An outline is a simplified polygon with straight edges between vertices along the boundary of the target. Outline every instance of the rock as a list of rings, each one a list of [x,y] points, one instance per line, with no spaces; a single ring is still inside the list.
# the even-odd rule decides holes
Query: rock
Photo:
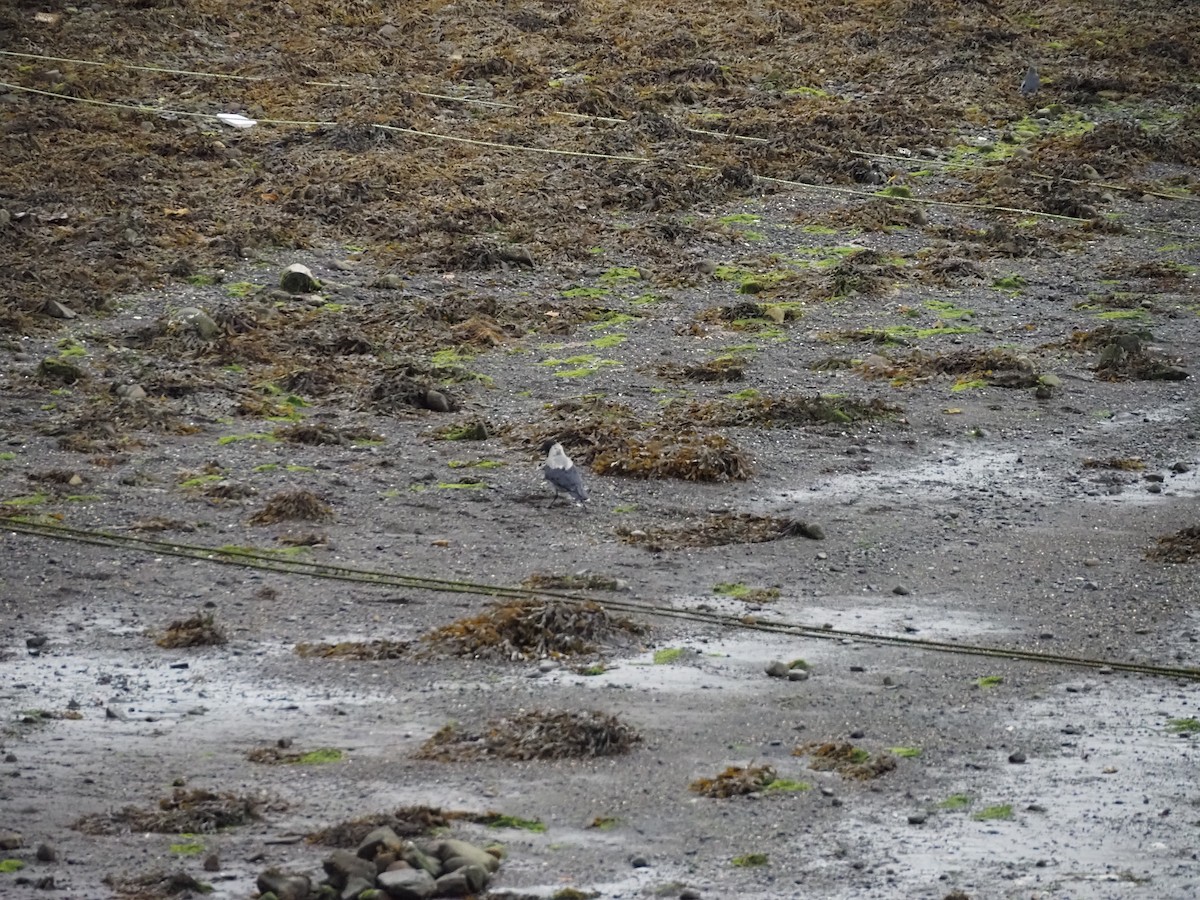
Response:
[[[76,313],[61,302],[54,300],[46,300],[43,305],[41,311],[45,315],[61,319],[75,319]]]
[[[914,825],[920,825],[925,823],[928,818],[928,813],[922,811],[919,811],[908,814],[907,819],[908,823]]]
[[[127,717],[125,713],[116,707],[110,706],[105,709],[106,720],[107,719],[122,721],[127,721]]]
[[[1010,764],[1024,764],[1027,760],[1026,754],[1020,751],[1016,751],[1009,755],[1008,760]]]
[[[58,357],[46,357],[38,365],[37,373],[39,377],[61,382],[67,384],[73,384],[85,377],[82,369],[70,362]]]
[[[394,853],[385,850],[376,854],[372,860],[376,867],[376,871],[380,873],[389,870],[394,864],[401,868],[412,868],[401,860],[398,860]]]
[[[378,876],[377,883],[393,900],[423,900],[433,896],[438,889],[437,882],[427,871],[415,869],[405,869],[403,870],[390,870]]]
[[[825,534],[821,526],[817,523],[793,522],[789,527],[789,533],[815,540],[825,540]]]
[[[637,854],[630,858],[630,865],[634,868],[646,868],[650,866],[650,861],[645,855]]]
[[[402,289],[405,285],[406,281],[402,276],[394,273],[385,273],[377,278],[372,284],[371,287],[379,289],[392,290]]]
[[[145,390],[139,385],[135,384],[123,384],[114,386],[114,391],[117,396],[126,401],[135,402],[146,399],[147,395]]]
[[[366,878],[357,874],[350,875],[347,880],[339,895],[339,900],[357,900],[375,887],[376,879],[375,874],[372,870],[371,878]]]
[[[1153,378],[1158,380],[1175,381],[1185,380],[1190,377],[1189,372],[1181,367],[1173,365],[1169,365],[1161,368],[1154,373]]]
[[[788,664],[782,661],[776,660],[771,660],[765,668],[766,674],[772,677],[787,678],[790,671]]]
[[[464,866],[457,871],[466,878],[469,889],[471,893],[480,893],[485,890],[490,880],[490,874],[483,866],[472,864]]]
[[[213,852],[207,855],[203,861],[203,870],[209,872],[215,872],[220,871],[221,867],[219,853]]]
[[[495,872],[499,867],[499,860],[490,853],[465,841],[453,839],[447,839],[438,842],[430,851],[449,866],[449,861],[456,858],[463,859],[463,865],[480,865],[490,873]]]
[[[308,876],[284,874],[275,869],[270,869],[260,874],[257,879],[257,887],[260,893],[265,894],[269,893],[273,894],[280,900],[308,900],[311,894],[311,882]]]
[[[1171,467],[1170,471],[1175,474],[1184,474],[1192,470],[1187,463],[1181,462],[1176,462]]]
[[[679,896],[679,900],[701,900],[702,896],[701,892],[699,890],[689,887],[681,890]]]
[[[360,843],[356,852],[358,857],[374,861],[381,851],[389,851],[397,855],[401,854],[405,848],[405,842],[389,827],[384,826],[371,831]]]
[[[343,849],[337,849],[321,863],[331,883],[341,891],[352,883],[366,882],[358,890],[374,886],[376,874],[375,863],[360,858],[355,854]]]
[[[204,340],[212,340],[218,337],[220,333],[220,328],[212,318],[202,309],[198,307],[183,307],[171,314],[168,320],[168,324],[179,329],[190,329],[194,331]]]
[[[18,832],[5,831],[0,833],[0,850],[14,850],[23,846],[23,835]]]
[[[443,896],[450,897],[462,897],[470,893],[469,883],[464,873],[460,870],[442,875],[436,881],[436,893],[439,897]]]
[[[792,682],[805,681],[810,677],[809,671],[803,668],[790,668],[787,673],[787,679]]]
[[[425,392],[424,403],[426,408],[436,412],[452,412],[453,406],[449,398],[441,392],[433,389],[430,389]]]
[[[319,289],[320,283],[313,275],[310,269],[296,262],[285,269],[280,279],[280,287],[291,294],[302,294],[313,293]]]
[[[909,588],[903,585],[896,585],[892,590],[893,594],[901,596],[908,596],[911,592]]]
[[[413,868],[425,871],[434,879],[444,872],[440,860],[433,855],[428,854],[411,842],[406,842],[401,855],[402,860]]]

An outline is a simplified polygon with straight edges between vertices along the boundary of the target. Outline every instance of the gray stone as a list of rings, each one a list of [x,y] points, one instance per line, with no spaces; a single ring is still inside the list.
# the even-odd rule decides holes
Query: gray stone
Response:
[[[1024,764],[1027,760],[1026,754],[1022,752],[1018,751],[1009,755],[1008,760],[1011,764]]]
[[[490,874],[483,866],[474,864],[464,866],[457,872],[465,877],[471,893],[480,893],[485,890],[490,880]]]
[[[646,868],[650,866],[650,860],[645,856],[640,854],[636,854],[630,858],[630,865],[634,868]]]
[[[679,895],[679,900],[701,900],[702,896],[701,892],[694,888],[683,888]]]
[[[356,851],[358,856],[365,859],[374,860],[382,850],[390,851],[398,855],[405,849],[405,842],[389,827],[384,826],[371,831],[360,843]]]
[[[260,893],[265,894],[269,893],[274,895],[280,900],[307,900],[311,893],[311,882],[307,875],[290,875],[271,869],[260,874],[257,879],[257,887]]]
[[[375,887],[376,876],[373,870],[369,879],[358,874],[353,874],[349,876],[339,895],[340,900],[358,900],[362,895]]]
[[[483,866],[489,873],[497,871],[500,861],[494,856],[486,851],[467,842],[454,839],[447,839],[438,842],[431,852],[435,854],[438,859],[445,861],[458,857],[464,860],[464,864],[473,864]]]
[[[427,871],[414,869],[389,870],[378,876],[377,883],[393,900],[424,900],[434,895],[438,888],[434,879]]]
[[[909,824],[917,825],[924,824],[928,818],[928,814],[923,811],[919,811],[908,814],[907,820]]]
[[[313,293],[319,289],[320,284],[309,268],[299,263],[295,263],[289,266],[283,273],[280,279],[280,287],[291,294],[300,294]]]
[[[449,398],[440,391],[430,389],[425,392],[424,402],[425,408],[438,412],[452,412],[453,406]]]
[[[55,862],[57,859],[57,852],[51,844],[43,843],[38,845],[36,852],[36,859],[41,862]]]
[[[789,669],[787,673],[787,680],[795,682],[808,680],[810,674],[808,670],[799,667]]]
[[[376,870],[374,863],[360,858],[355,854],[343,849],[337,849],[323,861],[322,865],[330,880],[338,889],[344,888],[352,881],[366,881],[366,888],[374,885]]]
[[[122,384],[116,386],[114,390],[117,396],[126,401],[134,402],[146,399],[147,395],[145,390],[139,385],[135,384]]]
[[[893,594],[901,596],[906,596],[911,593],[910,589],[906,586],[902,585],[896,585],[892,590]]]
[[[419,869],[424,871],[434,878],[442,874],[443,869],[440,861],[435,854],[429,854],[411,842],[407,842],[404,847],[401,856],[403,860],[415,869]]]
[[[385,273],[376,279],[371,286],[378,289],[395,290],[403,288],[406,282],[403,276],[393,273]]]
[[[436,881],[436,892],[438,896],[453,897],[460,897],[468,895],[470,891],[468,880],[461,870],[442,875]]]
[[[765,668],[766,674],[772,677],[787,678],[790,671],[788,664],[779,660],[771,660]]]
[[[6,831],[0,833],[0,850],[14,850],[23,846],[23,836],[20,832]]]
[[[198,307],[183,307],[173,312],[168,319],[168,324],[180,329],[189,329],[195,332],[204,340],[212,340],[219,336],[220,328],[212,318],[202,309]]]
[[[54,300],[46,300],[42,307],[42,313],[48,316],[61,319],[75,319],[76,313],[61,302]]]

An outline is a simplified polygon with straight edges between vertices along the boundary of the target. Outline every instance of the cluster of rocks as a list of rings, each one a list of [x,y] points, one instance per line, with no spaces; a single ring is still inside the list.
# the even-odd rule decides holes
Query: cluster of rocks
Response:
[[[322,862],[327,878],[322,884],[314,886],[309,876],[285,874],[273,869],[260,874],[257,881],[262,900],[307,900],[321,898],[344,900],[425,900],[438,897],[459,897],[481,893],[500,864],[496,855],[463,840],[446,839],[416,843],[402,839],[390,827],[380,827],[369,833],[354,851],[336,850]]]

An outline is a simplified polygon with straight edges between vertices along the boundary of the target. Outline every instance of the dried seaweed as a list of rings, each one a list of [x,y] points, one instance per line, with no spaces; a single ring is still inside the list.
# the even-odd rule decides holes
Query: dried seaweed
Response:
[[[642,739],[636,731],[613,716],[596,711],[547,711],[531,710],[490,721],[478,732],[453,724],[443,727],[425,743],[417,754],[417,758],[444,761],[460,761],[484,759],[545,760],[619,755],[627,752]]]
[[[477,615],[460,620],[432,631],[422,637],[422,641],[430,648],[460,656],[518,660],[581,655],[597,652],[599,643],[642,633],[643,627],[626,618],[612,616],[601,606],[593,602],[546,601],[530,599],[497,604]]]
[[[809,767],[815,771],[834,771],[848,778],[859,780],[870,780],[881,776],[895,769],[897,765],[896,757],[889,753],[873,754],[848,742],[809,742],[795,749],[793,755],[810,757]]]
[[[930,378],[937,375],[956,375],[960,380],[981,381],[996,387],[1023,388],[1035,386],[1039,379],[1033,361],[1027,356],[1002,347],[985,350],[961,350],[944,353],[933,353],[917,350],[905,356],[872,356],[857,367],[865,377],[889,378],[894,381],[911,382]]]
[[[286,521],[327,521],[333,518],[332,508],[315,494],[307,490],[292,490],[278,493],[270,498],[265,507],[253,516],[250,521],[253,525],[266,525]]]
[[[367,642],[349,641],[328,644],[298,643],[293,650],[296,654],[303,657],[334,658],[353,660],[390,660],[407,658],[412,647],[409,642],[384,639],[375,639]]]
[[[603,450],[592,459],[592,468],[598,474],[613,474],[645,478],[675,478],[688,481],[711,482],[748,479],[752,473],[750,462],[733,441],[721,435],[684,432],[661,432],[644,439],[629,439],[619,446]]]
[[[659,377],[675,380],[685,380],[703,382],[720,382],[739,381],[745,378],[745,371],[749,363],[745,357],[734,355],[730,356],[719,356],[703,362],[682,365],[676,364],[665,364],[658,367],[657,372]]]
[[[726,798],[754,793],[764,790],[777,779],[777,773],[770,765],[741,767],[730,766],[713,778],[701,778],[689,783],[689,790],[707,797],[718,798]]]
[[[114,812],[84,816],[71,825],[74,829],[87,834],[122,834],[143,832],[162,833],[185,833],[208,834],[223,828],[239,826],[258,819],[267,808],[282,809],[278,803],[269,803],[264,798],[230,793],[218,793],[202,789],[177,788],[170,797],[160,799],[157,808],[142,808],[130,805]]]
[[[643,546],[653,551],[719,546],[731,544],[763,542],[798,536],[816,540],[824,540],[824,534],[819,525],[786,518],[767,517],[750,514],[730,514],[716,514],[703,521],[674,528],[653,528],[635,529],[623,526],[617,532],[623,542]]]
[[[357,848],[369,833],[380,827],[390,827],[400,838],[412,838],[430,834],[451,826],[454,821],[475,821],[480,814],[461,811],[448,811],[437,807],[421,806],[401,807],[390,813],[381,813],[341,822],[310,833],[306,836],[307,842],[342,848]]]
[[[214,612],[198,613],[186,619],[173,621],[167,627],[164,634],[156,640],[158,646],[169,649],[199,646],[221,645],[227,642],[227,636],[223,628],[216,623]]]
[[[865,400],[817,395],[806,397],[785,395],[775,396],[755,396],[738,399],[724,399],[690,405],[680,416],[681,420],[697,422],[716,427],[755,426],[771,427],[831,424],[848,424],[866,421],[877,421],[895,418],[902,412],[901,408],[878,399]]]
[[[1155,546],[1146,553],[1147,558],[1165,562],[1180,563],[1192,562],[1200,558],[1200,526],[1188,526],[1172,534],[1159,537]]]
[[[213,888],[183,871],[170,872],[162,871],[154,871],[139,875],[107,875],[101,881],[123,900],[162,900],[184,894],[188,897],[202,896],[211,892]]]

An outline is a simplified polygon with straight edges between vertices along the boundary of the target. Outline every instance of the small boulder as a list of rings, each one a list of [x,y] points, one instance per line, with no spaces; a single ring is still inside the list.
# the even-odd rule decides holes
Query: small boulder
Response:
[[[446,839],[436,843],[432,852],[450,868],[449,861],[457,858],[463,861],[461,865],[479,865],[485,868],[489,873],[494,872],[499,868],[499,860],[494,856],[486,851],[467,842],[454,839]]]
[[[438,889],[437,883],[427,871],[415,869],[404,869],[387,871],[378,876],[377,882],[379,887],[385,891],[392,900],[424,900],[433,896]]]
[[[771,660],[765,668],[766,674],[772,677],[785,678],[789,675],[790,669],[787,663],[779,660]]]
[[[463,871],[459,870],[440,876],[436,881],[436,894],[441,897],[460,897],[467,896],[470,892],[469,882]]]
[[[291,875],[283,873],[275,869],[270,869],[260,874],[257,879],[257,888],[261,894],[272,894],[280,900],[308,900],[311,894],[311,882],[307,875]]]
[[[443,869],[439,860],[409,841],[402,850],[401,859],[413,868],[425,871],[434,878],[442,874]]]
[[[173,312],[169,319],[169,325],[180,330],[192,330],[203,340],[215,340],[220,334],[221,329],[208,313],[198,307],[183,307]]]
[[[357,856],[365,859],[374,860],[382,850],[398,854],[405,849],[405,842],[389,827],[384,826],[371,831],[360,843],[357,849]]]
[[[376,869],[374,863],[360,858],[355,854],[339,848],[323,861],[322,865],[330,881],[334,887],[340,890],[347,886],[351,881],[366,881],[366,887],[373,887],[376,874]]]

